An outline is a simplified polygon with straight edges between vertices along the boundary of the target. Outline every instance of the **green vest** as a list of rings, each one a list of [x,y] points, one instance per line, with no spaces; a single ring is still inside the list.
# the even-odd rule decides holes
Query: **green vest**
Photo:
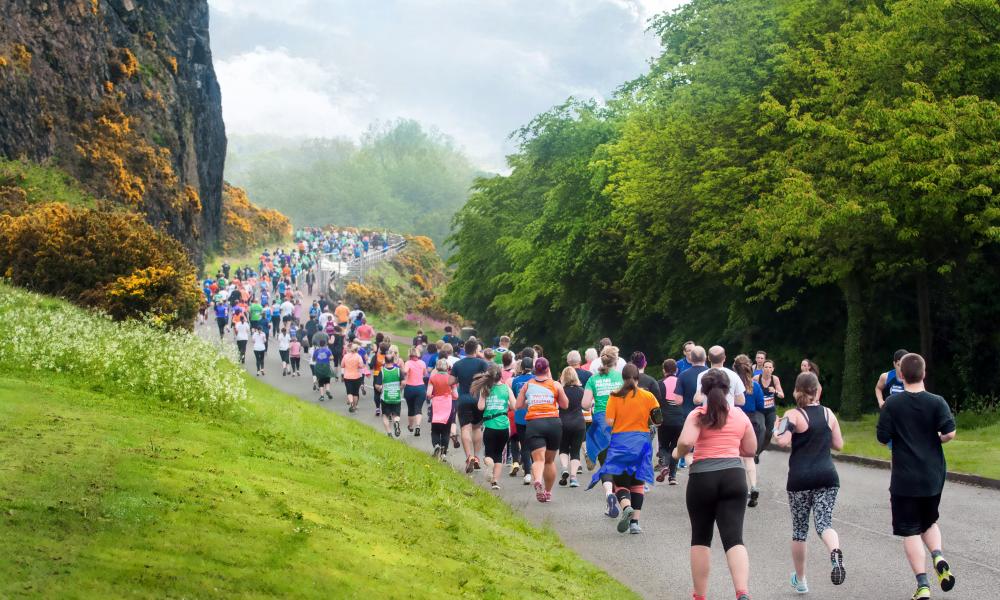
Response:
[[[402,392],[401,384],[402,378],[402,374],[401,369],[397,368],[383,368],[382,373],[382,403],[398,404],[401,402]]]
[[[502,383],[493,386],[486,400],[483,418],[484,427],[491,429],[502,430],[509,428],[508,410],[509,400],[509,394],[507,385]]]

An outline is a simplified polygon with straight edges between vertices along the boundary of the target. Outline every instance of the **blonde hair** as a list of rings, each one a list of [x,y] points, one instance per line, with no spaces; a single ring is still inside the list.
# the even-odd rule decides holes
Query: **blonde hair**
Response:
[[[560,383],[564,386],[574,385],[575,386],[580,386],[580,381],[578,375],[574,367],[568,366],[561,371],[560,379]]]
[[[442,373],[448,373],[448,362],[445,358],[441,358],[436,362],[435,366],[435,370]]]
[[[618,355],[618,348],[613,346],[606,346],[601,353],[601,365],[598,370],[600,375],[605,375],[609,373],[613,366],[617,365]]]

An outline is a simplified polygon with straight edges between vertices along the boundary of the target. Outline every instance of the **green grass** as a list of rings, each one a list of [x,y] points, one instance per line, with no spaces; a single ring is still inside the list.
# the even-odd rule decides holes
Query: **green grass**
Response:
[[[41,165],[27,161],[0,159],[0,186],[18,187],[24,190],[28,203],[53,202],[62,202],[72,205],[94,207],[97,201],[83,189],[76,180],[57,167]]]
[[[232,266],[231,274],[236,268],[244,266],[249,266],[255,270],[258,268],[260,257],[265,248],[261,248],[241,255],[230,256],[214,252],[206,253],[204,264],[204,275],[214,277],[217,273],[221,271],[221,267],[224,262],[228,262]],[[290,249],[293,243],[293,239],[289,238],[276,243],[268,244],[267,249],[271,250],[276,247]]]
[[[238,383],[248,392],[229,410],[204,411],[194,404],[158,401],[148,393],[97,379],[114,375],[114,368],[99,375],[28,366],[36,350],[0,336],[4,368],[0,380],[0,556],[0,597],[144,598],[235,597],[501,598],[515,593],[527,597],[635,597],[623,586],[561,545],[554,533],[535,529],[495,497],[443,464],[362,424],[297,400],[240,373]],[[72,323],[94,336],[115,337],[115,332],[94,325],[98,317],[39,296],[37,302],[15,302],[36,312],[73,309]],[[178,333],[177,338],[151,338],[151,343],[188,348],[192,343]],[[191,363],[208,370],[221,368],[214,359]],[[65,361],[77,361],[72,349],[64,349]]]
[[[960,413],[957,417],[957,438],[944,446],[947,463],[949,470],[1000,479],[1000,414],[981,415],[970,413]],[[877,442],[875,435],[877,415],[868,415],[857,421],[840,421],[845,441],[844,453],[887,460],[891,458],[889,450]]]
[[[366,318],[373,327],[378,331],[388,332],[392,338],[393,342],[400,346],[401,351],[404,351],[404,345],[409,345],[413,338],[416,334],[418,327],[401,316],[394,315],[382,316],[366,313]],[[435,342],[440,340],[443,336],[445,332],[439,330],[424,328],[419,328],[427,335],[430,341]]]

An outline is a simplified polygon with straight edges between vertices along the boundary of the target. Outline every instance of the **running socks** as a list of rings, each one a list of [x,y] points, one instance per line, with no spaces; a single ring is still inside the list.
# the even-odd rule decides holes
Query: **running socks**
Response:
[[[934,550],[932,553],[932,561],[937,574],[940,586],[943,591],[947,592],[954,588],[956,580],[950,570],[950,566],[943,557],[941,550]]]
[[[918,588],[925,587],[929,588],[929,583],[928,578],[926,573],[920,573],[916,575],[916,579]]]

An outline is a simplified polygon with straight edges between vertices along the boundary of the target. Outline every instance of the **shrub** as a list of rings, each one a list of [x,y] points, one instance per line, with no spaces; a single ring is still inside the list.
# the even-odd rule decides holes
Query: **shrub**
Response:
[[[0,283],[0,318],[5,324],[4,336],[0,336],[0,367],[6,372],[49,372],[71,374],[81,385],[97,391],[133,394],[146,399],[170,403],[204,412],[216,413],[230,411],[247,400],[247,389],[230,344],[225,345],[228,355],[220,355],[220,348],[188,331],[163,329],[138,321],[119,323],[100,313],[89,312]]]
[[[223,215],[222,252],[228,255],[245,254],[264,245],[283,241],[292,235],[292,226],[287,217],[275,210],[258,207],[251,202],[243,189],[224,183],[223,194]]]
[[[370,312],[378,314],[387,314],[394,311],[395,307],[387,294],[380,289],[374,288],[370,288],[360,283],[350,282],[346,287],[344,296],[349,305],[356,305],[366,312]]]
[[[102,309],[119,319],[151,317],[166,325],[190,328],[202,298],[197,287],[194,268],[180,243],[168,235],[152,227],[136,214],[124,211],[103,211],[57,203],[30,205],[19,214],[0,215],[0,273],[17,285],[45,293],[61,296],[79,304]]]

